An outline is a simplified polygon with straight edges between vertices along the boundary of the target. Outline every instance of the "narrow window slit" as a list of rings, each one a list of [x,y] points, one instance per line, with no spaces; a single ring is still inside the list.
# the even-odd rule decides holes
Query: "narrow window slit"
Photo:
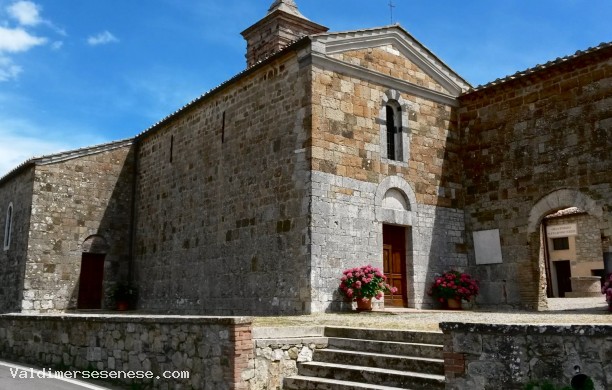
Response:
[[[222,125],[221,138],[223,144],[225,140],[225,125],[226,115],[225,110],[222,115]]]

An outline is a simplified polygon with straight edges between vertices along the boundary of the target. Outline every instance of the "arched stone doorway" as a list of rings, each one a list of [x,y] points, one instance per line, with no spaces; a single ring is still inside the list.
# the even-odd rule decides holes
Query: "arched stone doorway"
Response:
[[[384,180],[378,187],[375,198],[376,214],[377,221],[381,223],[382,237],[382,245],[383,269],[388,278],[389,284],[398,289],[397,293],[385,295],[385,306],[408,307],[414,307],[414,276],[413,219],[416,214],[416,200],[414,192],[408,183],[400,177],[392,176]]]
[[[537,308],[540,310],[548,308],[547,300],[551,293],[550,283],[556,270],[552,269],[549,259],[546,229],[545,218],[561,210],[575,208],[582,211],[593,219],[598,225],[598,230],[602,239],[600,243],[601,247],[601,259],[603,267],[604,248],[604,235],[606,224],[604,216],[603,207],[590,197],[582,192],[571,189],[562,189],[553,192],[540,199],[532,208],[529,215],[528,228],[530,253],[533,275],[534,275],[533,284],[537,286],[537,291],[530,290],[530,284],[527,279],[521,286],[522,296],[533,296],[534,292],[537,296]],[[562,272],[568,273],[567,269]]]
[[[108,251],[108,245],[104,237],[98,235],[94,235],[87,238],[82,245],[81,270],[80,269],[77,309],[101,309],[104,295],[103,283],[104,279],[104,266],[106,255]]]

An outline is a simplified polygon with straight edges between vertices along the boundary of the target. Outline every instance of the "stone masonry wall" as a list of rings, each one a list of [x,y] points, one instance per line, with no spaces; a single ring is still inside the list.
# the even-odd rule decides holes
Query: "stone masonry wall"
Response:
[[[313,312],[331,309],[338,310],[345,306],[338,289],[343,269],[368,264],[382,268],[382,256],[383,240],[382,227],[384,220],[380,220],[376,212],[374,197],[378,185],[348,178],[319,172],[313,172],[312,229],[312,255],[314,267],[313,278]],[[408,307],[430,308],[435,305],[426,292],[436,273],[441,273],[452,268],[467,268],[467,258],[457,249],[464,245],[463,230],[463,210],[425,205],[420,205],[412,214],[412,225],[408,233],[412,241],[412,258],[407,258]]]
[[[407,257],[408,305],[412,307],[431,307],[433,303],[425,292],[435,273],[467,266],[463,228],[461,162],[458,158],[459,139],[453,107],[331,71],[313,67],[313,129],[311,158],[313,173],[312,226],[313,286],[313,311],[340,309],[342,298],[337,290],[342,269],[370,263],[382,268],[382,223],[410,226],[407,242],[412,248]],[[337,59],[438,91],[444,91],[431,78],[389,46],[380,48],[350,51],[335,55]],[[404,119],[402,125],[407,138],[408,161],[394,161],[384,158],[381,139],[385,130],[385,100],[389,96],[401,102]],[[404,184],[401,190],[410,206],[403,219],[388,219],[377,211],[376,196],[378,188],[388,180]],[[404,73],[394,70],[400,64],[405,67]]]
[[[287,53],[282,57],[254,69],[215,91],[140,138],[137,197],[137,251],[135,261],[140,298],[139,307],[149,310],[183,313],[246,314],[303,313],[310,298],[308,239],[310,175],[304,149],[310,120],[309,72],[301,68],[294,53]]]
[[[498,325],[455,323],[441,323],[440,326],[445,334],[445,342],[444,353],[447,390],[481,389],[486,390],[522,390],[528,382],[535,381],[548,380],[557,386],[569,386],[579,366],[580,373],[586,375],[594,382],[595,390],[612,390],[612,326],[601,325],[597,326],[513,325]]]
[[[352,50],[332,55],[332,57],[340,60],[385,74],[397,79],[409,81],[417,85],[426,87],[435,91],[449,93],[442,86],[410,60],[402,56],[399,51],[391,45],[385,45],[366,49]]]
[[[123,385],[141,385],[154,389],[172,389],[247,390],[247,384],[243,377],[244,373],[252,371],[253,345],[251,338],[251,322],[249,318],[233,318],[158,316],[50,315],[34,316],[20,315],[0,315],[0,358],[36,365],[42,368],[64,371],[86,371],[108,376],[129,371],[150,372],[155,379],[132,380],[128,379],[116,380]],[[181,377],[176,379],[165,379],[169,374]]]
[[[84,250],[82,244],[92,235],[102,236],[108,247],[104,268],[104,288],[108,292],[121,277],[127,278],[130,249],[130,233],[133,175],[133,156],[131,146],[129,142],[108,150],[46,165],[37,165],[34,178],[33,201],[27,264],[25,268],[25,279],[22,307],[24,312],[47,312],[60,311],[76,307],[82,254]]]
[[[460,145],[454,108],[420,97],[395,91],[401,101],[405,102],[408,120],[401,124],[408,135],[409,161],[400,162],[383,159],[381,147],[381,134],[386,118],[381,116],[385,106],[384,100],[390,90],[385,87],[334,72],[313,67],[313,83],[312,164],[313,170],[377,184],[389,176],[400,176],[409,182],[415,192],[417,203],[457,208],[462,204],[462,170],[458,152]],[[369,54],[375,58],[378,54],[391,58],[397,55],[384,51],[373,51]],[[415,74],[406,81],[417,83],[421,74]],[[390,73],[393,66],[393,62],[386,62]],[[400,57],[398,61],[406,60]]]
[[[28,240],[30,225],[32,191],[34,180],[34,168],[27,168],[6,181],[0,183],[0,236],[2,240],[0,244],[0,289],[0,313],[15,312],[20,311],[23,292],[24,278],[24,272],[28,249]],[[13,208],[12,232],[9,249],[4,251],[4,244],[7,213],[7,209],[12,202]]]
[[[567,216],[559,218],[548,219],[546,223],[549,226],[569,224],[576,224],[578,233],[575,237],[576,253],[576,260],[572,264],[573,267],[579,266],[579,264],[592,263],[593,269],[603,269],[603,259],[601,245],[601,232],[598,221],[595,217],[583,214],[578,215]],[[581,276],[591,276],[590,274]],[[583,271],[587,271],[586,267]],[[548,249],[553,251],[553,248]]]
[[[531,217],[541,220],[546,215],[566,207],[577,206],[574,202],[578,195],[553,197],[537,209],[533,208],[539,200],[560,189],[563,194],[579,194],[591,208],[591,215],[596,217],[603,251],[609,251],[612,234],[612,184],[610,180],[612,169],[612,48],[608,47],[550,67],[545,70],[462,96],[459,124],[464,142],[462,157],[464,162],[466,195],[466,225],[470,264],[474,264],[472,231],[500,229],[503,264],[476,266],[471,270],[483,287],[478,302],[482,304],[535,307],[540,303],[544,292],[540,254],[540,240],[539,229],[530,226],[530,213],[538,212]]]
[[[297,363],[306,362],[312,361],[315,350],[328,347],[328,341],[324,334],[324,327],[307,328],[299,328],[287,327],[285,328],[254,328],[252,333],[255,346],[253,361],[253,371],[246,376],[249,390],[270,390],[283,388],[283,379],[298,374]]]

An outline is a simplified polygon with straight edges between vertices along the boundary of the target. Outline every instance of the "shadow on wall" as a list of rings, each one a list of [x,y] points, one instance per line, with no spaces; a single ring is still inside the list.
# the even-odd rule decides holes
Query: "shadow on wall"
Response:
[[[465,200],[463,186],[463,164],[459,156],[460,138],[456,123],[457,111],[454,107],[450,112],[446,114],[441,109],[439,114],[440,120],[444,119],[449,120],[450,128],[447,132],[447,138],[443,140],[444,146],[438,149],[438,156],[428,156],[435,161],[443,161],[439,171],[435,176],[440,184],[433,183],[429,185],[436,185],[437,194],[428,194],[427,199],[435,199],[435,207],[419,205],[418,232],[414,242],[415,256],[424,260],[421,264],[416,261],[414,272],[416,298],[422,297],[423,308],[439,308],[440,304],[427,294],[428,290],[436,276],[450,270],[469,272],[469,265],[466,247],[466,228],[463,208]]]
[[[111,298],[114,288],[118,282],[127,281],[130,277],[130,265],[132,233],[134,173],[134,148],[132,144],[119,173],[115,178],[111,175],[104,177],[106,187],[112,191],[104,208],[98,229],[94,234],[86,238],[79,247],[79,252],[74,254],[75,268],[80,271],[74,275],[75,279],[68,309],[114,309],[114,303]],[[80,286],[84,280],[89,287]]]
[[[10,245],[5,249],[0,246],[0,255],[2,270],[0,274],[0,313],[21,312],[24,298],[24,288],[26,269],[27,253],[32,205],[34,174],[34,169],[31,168],[18,176],[8,180],[0,193],[0,200],[4,203],[0,204],[0,234],[5,238],[6,216],[6,208],[11,202],[13,206],[12,215]]]

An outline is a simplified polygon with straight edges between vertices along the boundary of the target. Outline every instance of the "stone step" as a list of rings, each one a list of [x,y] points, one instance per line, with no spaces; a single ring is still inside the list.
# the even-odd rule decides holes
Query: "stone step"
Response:
[[[389,341],[426,344],[436,344],[443,345],[443,332],[425,331],[395,330],[377,329],[352,328],[348,327],[326,327],[324,335],[328,337],[360,339],[384,341]]]
[[[425,358],[443,359],[443,345],[385,341],[343,338],[328,337],[328,345],[330,348],[348,351],[368,352],[375,353],[393,355],[409,356]]]
[[[427,390],[444,389],[445,385],[445,377],[441,375],[436,375],[405,371],[348,365],[343,364],[320,362],[307,362],[298,364],[298,374],[302,376],[323,378],[344,381],[404,388],[408,388],[418,390]]]
[[[438,375],[444,375],[444,359],[439,359],[415,357],[365,352],[350,351],[328,348],[324,349],[316,350],[313,357],[313,361],[322,362],[335,363],[359,366],[390,369],[402,371],[407,371]]]
[[[288,390],[409,390],[411,389],[372,384],[368,384],[323,378],[307,377],[297,375],[299,376],[285,377],[283,389]]]

